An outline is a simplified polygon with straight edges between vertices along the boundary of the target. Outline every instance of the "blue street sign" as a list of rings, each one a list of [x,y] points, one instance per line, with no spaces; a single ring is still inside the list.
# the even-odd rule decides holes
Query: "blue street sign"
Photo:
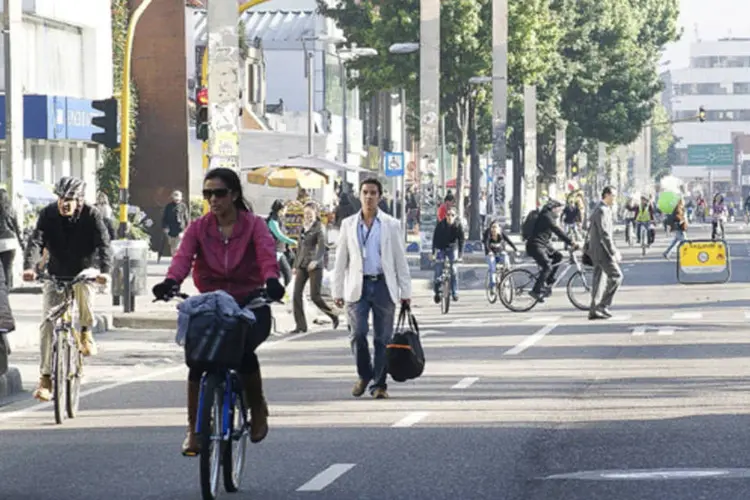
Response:
[[[405,168],[405,157],[403,152],[386,152],[384,158],[384,170],[387,177],[400,177],[404,176]]]

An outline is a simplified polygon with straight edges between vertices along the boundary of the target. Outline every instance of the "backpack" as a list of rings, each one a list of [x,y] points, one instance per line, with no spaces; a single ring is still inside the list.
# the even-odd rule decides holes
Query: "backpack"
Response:
[[[529,212],[523,222],[521,229],[521,235],[523,240],[527,241],[533,237],[534,232],[539,216],[539,210],[536,209]]]
[[[409,306],[404,305],[401,309],[394,334],[391,341],[387,346],[386,353],[388,372],[394,381],[399,382],[418,378],[423,373],[425,364],[425,357],[419,334],[419,330],[416,320],[410,311]],[[404,327],[408,316],[408,329]]]

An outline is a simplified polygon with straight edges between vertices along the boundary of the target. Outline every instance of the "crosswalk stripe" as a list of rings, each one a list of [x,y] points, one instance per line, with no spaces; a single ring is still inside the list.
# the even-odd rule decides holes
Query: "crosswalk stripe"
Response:
[[[672,319],[679,320],[694,320],[701,319],[703,316],[702,312],[676,312],[672,314]]]

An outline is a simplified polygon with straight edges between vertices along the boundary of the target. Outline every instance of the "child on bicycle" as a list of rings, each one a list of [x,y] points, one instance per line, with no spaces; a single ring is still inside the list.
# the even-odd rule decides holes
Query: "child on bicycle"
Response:
[[[483,245],[489,270],[490,282],[490,289],[496,286],[495,280],[497,264],[505,265],[508,260],[508,254],[505,248],[506,244],[510,246],[517,255],[519,253],[518,249],[508,236],[503,231],[499,221],[492,221],[488,229],[485,230],[483,237]]]
[[[451,290],[453,302],[458,300],[458,289],[454,266],[455,261],[462,259],[464,243],[464,230],[462,225],[456,216],[456,210],[454,206],[447,209],[445,219],[439,222],[434,230],[432,248],[432,256],[434,260],[437,252],[437,261],[434,268],[434,299],[435,303],[439,303],[441,298],[440,293],[440,281],[443,270],[444,261],[448,260],[451,270]]]

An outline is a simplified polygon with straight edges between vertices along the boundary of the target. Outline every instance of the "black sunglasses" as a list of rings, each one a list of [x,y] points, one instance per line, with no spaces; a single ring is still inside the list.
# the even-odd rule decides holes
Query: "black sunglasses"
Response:
[[[218,198],[222,198],[226,197],[229,193],[229,188],[220,188],[218,189],[204,189],[202,192],[204,199],[209,200],[214,196]]]

